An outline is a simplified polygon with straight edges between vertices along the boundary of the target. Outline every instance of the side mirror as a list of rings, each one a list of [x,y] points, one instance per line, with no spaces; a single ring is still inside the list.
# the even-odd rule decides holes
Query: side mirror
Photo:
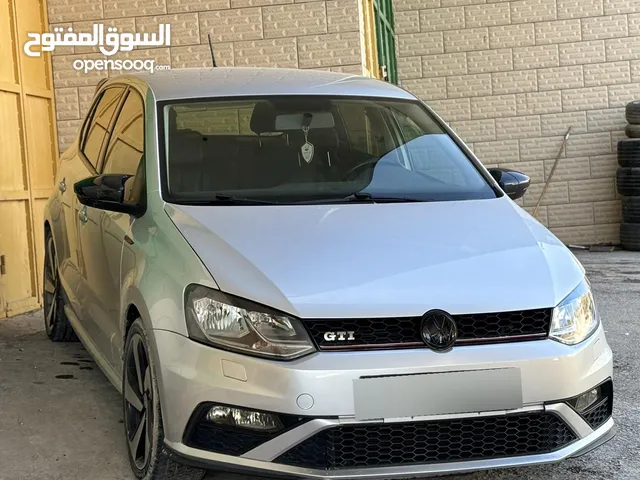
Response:
[[[513,170],[501,168],[492,168],[488,171],[506,194],[513,200],[523,197],[530,185],[530,177],[520,172]]]
[[[144,210],[138,205],[125,202],[126,185],[128,180],[133,181],[133,175],[108,174],[88,178],[77,182],[74,186],[74,191],[78,199],[81,204],[102,210],[124,213],[136,216],[140,216]]]

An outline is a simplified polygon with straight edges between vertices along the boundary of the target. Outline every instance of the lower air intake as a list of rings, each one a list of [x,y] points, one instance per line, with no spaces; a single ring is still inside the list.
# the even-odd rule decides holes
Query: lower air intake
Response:
[[[531,412],[502,416],[480,417],[422,422],[356,425],[344,425],[323,431],[297,445],[275,460],[279,463],[295,466],[320,469],[332,469],[437,463],[456,461],[491,459],[548,453],[566,446],[577,438],[571,429],[555,414],[546,412]]]

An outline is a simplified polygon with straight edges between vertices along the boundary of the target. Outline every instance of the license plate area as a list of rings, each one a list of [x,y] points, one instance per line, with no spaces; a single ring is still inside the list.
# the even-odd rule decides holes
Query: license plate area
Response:
[[[357,420],[366,420],[480,412],[517,409],[523,407],[521,372],[519,368],[498,369],[390,376],[363,377],[354,380],[354,400],[355,416]]]

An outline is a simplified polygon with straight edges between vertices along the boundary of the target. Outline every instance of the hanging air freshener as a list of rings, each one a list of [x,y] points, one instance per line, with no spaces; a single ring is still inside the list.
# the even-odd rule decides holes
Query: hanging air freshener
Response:
[[[302,145],[301,150],[302,155],[304,160],[309,164],[312,160],[314,155],[314,149],[315,151],[314,145],[309,142],[308,139],[309,126],[303,126],[302,129],[304,133],[305,140],[305,144]]]

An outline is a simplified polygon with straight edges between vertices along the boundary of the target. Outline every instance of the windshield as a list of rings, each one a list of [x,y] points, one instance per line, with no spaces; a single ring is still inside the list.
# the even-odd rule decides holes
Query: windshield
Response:
[[[160,106],[162,136],[166,160],[163,170],[165,197],[171,202],[204,204],[225,202],[282,203],[317,203],[353,200],[358,201],[445,201],[495,198],[496,194],[467,156],[418,102],[392,100],[317,96],[309,97],[269,97],[247,100],[218,100],[169,102]]]

